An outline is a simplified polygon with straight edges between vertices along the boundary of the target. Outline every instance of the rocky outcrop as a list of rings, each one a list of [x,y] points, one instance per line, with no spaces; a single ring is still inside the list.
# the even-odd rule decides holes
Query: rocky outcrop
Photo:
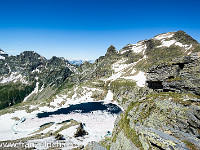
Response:
[[[200,95],[200,86],[199,88],[200,82],[200,69],[199,62],[200,64],[199,57],[199,53],[195,53],[190,56],[187,56],[176,58],[169,62],[164,64],[159,64],[161,65],[151,67],[148,72],[147,81],[147,85],[148,87],[156,90],[159,89],[163,91],[174,91],[184,93],[191,93],[195,94]]]
[[[0,96],[0,109],[19,103],[23,101],[25,97],[33,91],[36,86],[38,89],[35,94],[31,96],[28,100],[34,100],[48,98],[57,90],[74,71],[74,66],[70,65],[68,61],[63,58],[53,57],[49,60],[36,53],[32,51],[26,51],[16,56],[9,56],[2,51],[0,51],[2,59],[0,59],[0,90],[2,94]],[[11,87],[13,88],[6,88]]]
[[[200,98],[197,98],[196,95],[189,94],[185,94],[169,92],[161,92],[157,93],[151,92],[140,99],[132,101],[128,106],[126,110],[121,116],[117,118],[111,140],[111,146],[114,149],[119,148],[121,145],[124,149],[128,149],[128,145],[132,147],[132,149],[136,149],[135,147],[146,150],[151,149],[178,149],[182,150],[191,149],[200,149],[200,132],[199,134],[200,126],[200,113],[199,102]],[[127,144],[125,148],[123,144],[125,140]]]
[[[56,140],[65,140],[64,136],[61,134],[57,134],[55,137]]]
[[[116,141],[111,144],[110,149],[111,150],[138,150],[140,149],[136,147],[132,142],[132,141],[125,136],[123,131],[121,131],[120,133],[119,131],[118,137],[117,135]]]
[[[98,143],[93,141],[93,142],[88,143],[85,147],[84,150],[106,150],[106,148],[102,146]]]
[[[21,101],[26,94],[31,92],[37,85],[39,89],[44,88],[44,92],[40,92],[31,100],[48,98],[55,93],[57,89],[68,91],[68,85],[70,82],[70,87],[84,83],[100,80],[102,84],[94,86],[100,86],[105,93],[109,90],[114,94],[113,100],[117,101],[125,110],[116,120],[112,136],[102,142],[103,146],[95,142],[89,143],[84,149],[100,149],[105,150],[104,146],[109,149],[129,150],[140,149],[169,149],[174,150],[200,149],[200,91],[200,65],[199,55],[200,47],[198,42],[184,32],[180,31],[177,32],[172,32],[159,35],[149,40],[142,41],[135,44],[130,44],[126,46],[118,53],[114,46],[109,47],[105,55],[98,58],[93,64],[86,62],[74,69],[64,58],[53,57],[48,60],[36,53],[27,51],[17,56],[10,56],[2,55],[3,59],[0,59],[0,74],[9,76],[12,72],[16,72],[26,77],[28,84],[33,84],[30,91],[25,88],[22,95],[17,93],[14,97],[14,100],[19,97]],[[116,78],[111,80],[106,80],[102,81],[102,79],[107,79],[114,73],[113,64],[122,59],[120,68],[130,63],[135,63],[128,69],[121,72],[124,75],[132,70],[139,72],[141,70],[148,73],[146,87],[141,88],[137,86],[135,81]],[[10,92],[4,90],[15,86],[6,88],[4,84],[1,88],[5,94],[3,99],[7,101],[9,107],[18,101],[9,101],[5,98],[10,98]],[[88,134],[84,129],[81,123],[73,137],[81,137]],[[57,134],[56,139],[60,140],[64,136]],[[14,91],[20,87],[17,85]]]
[[[114,46],[112,45],[107,49],[107,53],[104,55],[107,57],[112,57],[118,54],[118,52]]]
[[[170,48],[170,50],[174,50],[178,49],[179,54],[175,56],[176,50],[171,58],[171,54],[166,56],[161,53],[169,49],[166,47],[158,48],[160,43],[154,39],[145,41],[147,45],[147,49],[146,53],[148,58],[144,61],[151,62],[145,66],[151,66],[148,70],[146,85],[148,88],[139,89],[130,82],[129,83],[116,80],[111,83],[111,89],[114,94],[114,99],[118,101],[120,105],[124,107],[125,112],[121,116],[117,118],[110,142],[111,149],[135,149],[173,149],[182,150],[193,149],[195,150],[200,149],[200,109],[199,105],[200,99],[199,87],[200,83],[200,58],[199,60],[200,53],[198,52],[187,55],[183,55],[184,48],[177,47],[173,44]],[[189,36],[181,31],[177,33],[173,33],[173,39],[182,43],[187,44],[187,40],[189,40],[188,44],[192,44],[194,46],[190,50],[199,51],[200,49],[197,48],[199,44]],[[153,59],[162,55],[164,62],[159,58],[161,60],[155,60]],[[157,55],[157,53],[153,54],[152,50],[159,51],[161,52]],[[124,141],[129,144],[124,145]],[[142,69],[138,67],[137,69]]]
[[[89,134],[88,133],[88,132],[84,130],[84,127],[82,123],[80,123],[79,127],[77,129],[76,134],[75,132],[74,137],[81,137]]]

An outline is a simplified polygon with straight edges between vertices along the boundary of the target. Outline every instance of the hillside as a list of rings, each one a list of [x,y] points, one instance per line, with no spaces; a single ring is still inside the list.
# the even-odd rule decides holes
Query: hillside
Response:
[[[125,150],[142,149],[146,150],[151,149],[189,149],[193,150],[200,149],[200,66],[200,44],[194,39],[183,31],[177,31],[160,34],[148,40],[140,41],[136,44],[128,44],[118,51],[112,44],[108,49],[105,55],[100,57],[92,63],[86,61],[79,65],[74,65],[63,58],[53,57],[49,60],[32,51],[26,51],[16,56],[10,56],[0,49],[0,118],[1,132],[0,145],[4,142],[18,143],[20,141],[27,144],[32,142],[36,143],[45,141],[52,142],[60,141],[66,144],[67,149],[98,149]],[[77,111],[72,111],[68,114],[59,113],[60,109],[72,108],[78,107]],[[94,107],[99,107],[94,110],[89,110]],[[35,144],[33,148],[40,149]],[[26,149],[22,145],[19,149]],[[104,104],[96,103],[92,102],[101,102]]]

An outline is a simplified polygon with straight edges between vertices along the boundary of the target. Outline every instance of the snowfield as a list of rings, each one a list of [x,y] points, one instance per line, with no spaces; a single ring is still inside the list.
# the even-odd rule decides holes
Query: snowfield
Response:
[[[144,41],[141,41],[136,44],[130,44],[126,45],[133,48],[130,48],[132,49],[126,50],[121,51],[121,55],[122,54],[126,52],[131,50],[135,53],[145,52],[143,51],[145,51],[147,47],[145,43],[144,45]]]
[[[84,128],[89,134],[83,137],[75,138],[73,136],[78,126],[76,125],[60,131],[60,134],[64,135],[65,139],[63,142],[66,144],[64,149],[70,149],[76,147],[80,145],[85,145],[89,142],[94,141],[99,141],[107,136],[108,136],[108,130],[111,134],[114,127],[114,123],[118,115],[116,114],[112,114],[106,111],[93,111],[89,113],[84,113],[74,112],[67,114],[52,115],[48,117],[44,118],[38,118],[36,114],[46,111],[50,112],[55,111],[61,108],[65,108],[73,104],[78,104],[84,102],[92,102],[95,100],[89,98],[91,95],[90,91],[78,99],[75,92],[71,99],[67,98],[67,95],[57,95],[54,100],[49,104],[57,107],[52,108],[45,106],[41,107],[35,106],[30,106],[29,110],[38,107],[39,109],[28,114],[25,110],[17,111],[13,112],[15,113],[0,115],[0,127],[1,125],[0,131],[1,135],[0,137],[0,141],[13,140],[24,138],[32,136],[36,134],[34,132],[39,130],[41,126],[45,124],[50,122],[54,122],[53,124],[39,133],[44,134],[50,131],[55,131],[60,130],[62,126],[61,122],[72,119],[82,123],[84,123]],[[56,143],[55,136],[51,136],[51,137],[39,139],[31,140],[27,141],[27,143],[40,143],[49,142]],[[113,98],[113,93],[109,90],[104,100],[101,101],[106,104],[112,102]],[[100,89],[85,87],[83,87],[84,90],[95,91],[101,91]],[[37,149],[47,149],[46,147],[36,146]],[[17,117],[21,120],[18,121],[13,119],[11,118]],[[67,102],[64,105],[60,105],[63,101]],[[78,90],[77,86],[74,91]],[[65,124],[71,124],[69,122]],[[85,99],[87,96],[87,100]],[[113,103],[117,104],[116,102]],[[33,91],[39,91],[38,90]]]
[[[168,38],[172,38],[174,36],[174,32],[169,32],[167,33],[161,34],[154,37],[153,39],[160,40]]]
[[[40,126],[50,122],[56,122],[52,125],[39,133],[46,133],[50,131],[54,131],[59,130],[62,126],[60,123],[63,121],[70,120],[72,119],[77,121],[80,122],[84,123],[84,128],[89,134],[83,137],[75,138],[74,135],[78,126],[72,126],[59,132],[60,134],[64,135],[65,139],[63,142],[67,143],[72,144],[71,146],[76,145],[86,145],[88,142],[93,141],[99,141],[107,136],[108,132],[108,130],[111,134],[114,127],[114,123],[116,119],[117,115],[102,111],[94,111],[90,113],[80,114],[82,113],[74,113],[66,114],[54,115],[44,118],[37,118],[36,113],[35,115],[36,111],[30,114],[26,113],[23,109],[23,111],[17,111],[11,114],[7,114],[0,116],[0,124],[1,128],[0,131],[1,135],[0,137],[0,141],[13,140],[31,136],[34,135],[33,132],[39,130]],[[55,142],[56,142],[55,137],[48,137],[50,138],[27,141],[30,142],[41,142],[45,140],[49,142],[53,140]],[[23,118],[19,121],[16,121],[12,118],[17,116]],[[71,147],[68,144],[67,147]],[[49,141],[48,140],[48,139],[52,139]]]
[[[6,60],[4,59],[6,58],[0,55],[0,59]]]
[[[1,136],[0,137],[0,141],[13,140],[18,139],[24,137],[28,137],[28,134],[26,133],[18,134],[14,134],[16,133],[12,130],[12,126],[16,123],[19,122],[11,118],[17,117],[20,118],[29,114],[24,111],[26,110],[22,110],[20,111],[15,111],[14,113],[1,115],[0,118],[0,124],[1,128],[0,129]]]
[[[14,82],[15,83],[18,81],[22,82],[20,83],[28,84],[28,81],[25,80],[25,77],[21,76],[23,75],[16,73],[18,72],[12,72],[11,74],[6,77],[1,78],[0,81],[1,79],[0,83]]]
[[[67,148],[71,147],[71,145],[87,145],[87,143],[91,141],[95,141],[97,142],[104,138],[106,137],[104,136],[108,136],[108,131],[111,132],[112,132],[117,115],[112,115],[104,112],[97,111],[87,114],[73,113],[66,115],[55,115],[50,117],[45,120],[50,122],[54,121],[58,121],[57,122],[68,120],[73,118],[73,119],[81,122],[84,123],[84,128],[89,134],[82,137],[77,138],[73,137],[79,125],[72,126],[59,132],[61,134],[65,137],[65,140],[62,142],[68,143]],[[31,119],[27,121],[30,122],[25,126],[34,126],[32,125],[33,123],[35,127],[39,122],[37,118],[36,120],[29,118]],[[55,130],[55,125],[52,126],[44,131],[40,132],[42,133],[45,133],[51,130]],[[41,142],[49,139],[39,139],[41,140],[37,140],[27,141],[30,142]],[[49,138],[55,142],[56,142],[55,138],[51,137],[53,138]],[[22,127],[19,129],[23,129],[23,127]],[[43,123],[46,121],[42,121]],[[59,127],[56,128],[59,129]]]
[[[114,72],[109,78],[103,79],[101,80],[106,81],[110,81],[110,83],[120,78],[126,79],[130,79],[136,81],[137,86],[142,87],[146,86],[145,85],[146,78],[146,74],[144,72],[140,71],[140,72],[136,74],[135,75],[136,71],[134,67],[137,63],[144,59],[146,59],[146,55],[144,55],[144,57],[140,59],[136,62],[129,64],[125,64],[126,60],[127,59],[122,59],[118,61],[112,65],[112,70],[113,68]],[[123,75],[130,71],[131,69],[131,73],[128,75],[125,76]],[[110,86],[110,85],[111,84],[107,85]]]
[[[139,73],[134,76],[121,77],[125,79],[130,79],[136,81],[136,84],[140,87],[144,87],[145,85],[146,80],[146,76],[144,72],[140,71]]]
[[[169,47],[174,44],[174,45],[179,46],[185,48],[186,51],[185,52],[191,48],[192,47],[192,43],[191,45],[185,45],[175,40],[168,40],[174,36],[174,32],[169,32],[169,33],[158,35],[153,38],[153,39],[158,40],[159,40],[163,43],[160,45],[156,47]]]

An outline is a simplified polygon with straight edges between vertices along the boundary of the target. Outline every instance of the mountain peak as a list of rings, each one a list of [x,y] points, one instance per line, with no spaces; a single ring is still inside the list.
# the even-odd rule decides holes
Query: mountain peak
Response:
[[[0,50],[0,54],[6,54],[1,48]]]
[[[191,44],[195,45],[196,44],[200,44],[198,42],[185,32],[181,30],[180,30],[176,32],[175,31],[174,38],[177,42],[179,42],[185,44]]]
[[[37,53],[33,51],[25,51],[23,52],[19,55],[21,59],[25,59],[34,60],[40,59],[41,60],[45,60],[47,59]]]
[[[159,34],[153,37],[153,39],[158,40],[167,39],[168,38],[169,39],[173,37],[176,32],[169,32],[165,33]]]
[[[118,54],[118,52],[114,46],[112,44],[107,50],[107,52],[105,56],[110,56]]]
[[[8,54],[6,54],[1,48],[0,50],[0,59],[3,59],[4,60],[6,56],[7,58]]]
[[[160,49],[173,47],[173,46],[178,48],[182,50],[182,51],[185,55],[189,55],[193,52],[196,52],[200,50],[199,46],[200,47],[198,42],[185,32],[181,30],[178,31],[170,32],[159,34],[155,36],[151,39],[143,41],[141,41],[136,44],[129,44],[124,47],[120,50],[121,55],[122,54],[128,51],[130,52],[131,51],[135,53],[139,53],[143,52],[143,55],[147,49],[150,50],[156,49],[156,50]]]

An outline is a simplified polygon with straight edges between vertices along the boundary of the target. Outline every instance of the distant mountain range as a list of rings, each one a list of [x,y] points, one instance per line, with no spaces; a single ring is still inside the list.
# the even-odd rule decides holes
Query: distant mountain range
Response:
[[[86,61],[92,63],[96,62],[94,61],[96,60],[91,60],[77,59],[71,59],[73,60],[68,60],[71,64],[76,65],[80,65],[84,63]]]

